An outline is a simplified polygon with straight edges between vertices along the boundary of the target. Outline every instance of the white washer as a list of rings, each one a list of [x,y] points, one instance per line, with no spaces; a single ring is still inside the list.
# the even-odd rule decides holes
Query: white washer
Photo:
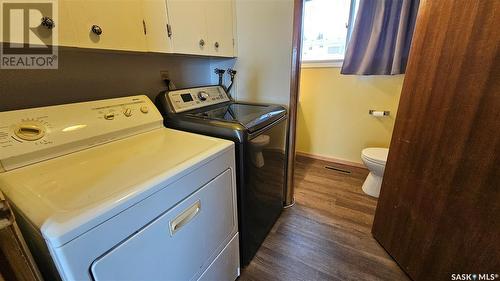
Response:
[[[6,112],[0,112],[0,187],[14,208],[24,235],[46,280],[182,280],[235,280],[239,274],[239,260],[234,148],[233,142],[164,128],[162,117],[146,95]]]

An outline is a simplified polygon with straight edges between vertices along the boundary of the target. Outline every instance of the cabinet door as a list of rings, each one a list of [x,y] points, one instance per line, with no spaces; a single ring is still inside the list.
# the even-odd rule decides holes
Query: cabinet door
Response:
[[[168,22],[166,0],[143,0],[142,2],[143,14],[145,22],[146,30],[146,35],[147,47],[148,51],[155,52],[167,53],[171,52],[171,39],[168,33],[169,32],[167,26]]]
[[[172,29],[172,51],[175,53],[190,54],[207,55],[208,42],[207,33],[207,25],[205,9],[207,0],[168,0],[167,5],[169,22]],[[203,41],[203,45],[199,43]]]
[[[77,0],[72,2],[72,8],[70,12],[75,21],[75,27],[80,47],[88,48],[139,51],[146,51],[146,40],[144,30],[142,12],[142,5],[140,0]],[[102,33],[98,35],[91,30],[94,25],[101,29]]]
[[[21,5],[22,6],[9,11],[10,22],[9,27],[9,37],[4,39],[1,35],[3,41],[12,43],[14,48],[22,47],[23,43],[42,46],[47,45],[53,45],[76,46],[76,42],[74,38],[74,32],[72,23],[67,16],[67,0],[62,0],[58,2],[53,2],[53,9],[40,9],[34,8],[29,11],[28,15],[29,31],[27,35],[29,39],[25,42],[24,15],[23,9],[25,4],[12,2],[11,4]],[[42,18],[47,18],[52,24],[51,28],[42,24]],[[2,22],[0,22],[1,29],[3,30]]]
[[[206,10],[208,37],[207,48],[208,54],[216,56],[225,56],[230,57],[234,55],[233,26],[233,19],[234,15],[233,10],[233,0],[218,0],[216,1],[206,1]]]
[[[59,16],[57,21],[56,21],[54,30],[58,32],[58,45],[61,46],[78,47],[79,43],[75,29],[75,21],[71,11],[77,10],[81,6],[75,5],[76,1],[68,0],[60,0],[58,3],[58,11]]]

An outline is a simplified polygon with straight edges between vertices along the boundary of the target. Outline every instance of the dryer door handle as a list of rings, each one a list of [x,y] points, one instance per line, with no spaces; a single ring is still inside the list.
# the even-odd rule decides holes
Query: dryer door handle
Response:
[[[170,222],[170,232],[171,236],[172,236],[184,226],[188,223],[200,212],[201,208],[201,202],[200,200],[196,201],[196,202],[181,213],[171,221]]]

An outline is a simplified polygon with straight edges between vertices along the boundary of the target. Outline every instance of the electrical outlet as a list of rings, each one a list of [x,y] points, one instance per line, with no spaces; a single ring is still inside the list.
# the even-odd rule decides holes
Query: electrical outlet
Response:
[[[167,70],[162,70],[164,71],[160,71],[160,76],[162,81],[166,80],[170,80],[169,73],[169,71]]]

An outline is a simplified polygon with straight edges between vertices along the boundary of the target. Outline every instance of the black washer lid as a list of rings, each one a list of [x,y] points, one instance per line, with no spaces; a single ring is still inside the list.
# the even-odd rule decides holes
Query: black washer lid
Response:
[[[283,106],[269,105],[259,105],[239,103],[233,103],[214,109],[197,113],[192,113],[191,115],[199,117],[235,122],[239,123],[249,130],[249,132],[254,132],[275,121],[286,114],[286,110]]]

